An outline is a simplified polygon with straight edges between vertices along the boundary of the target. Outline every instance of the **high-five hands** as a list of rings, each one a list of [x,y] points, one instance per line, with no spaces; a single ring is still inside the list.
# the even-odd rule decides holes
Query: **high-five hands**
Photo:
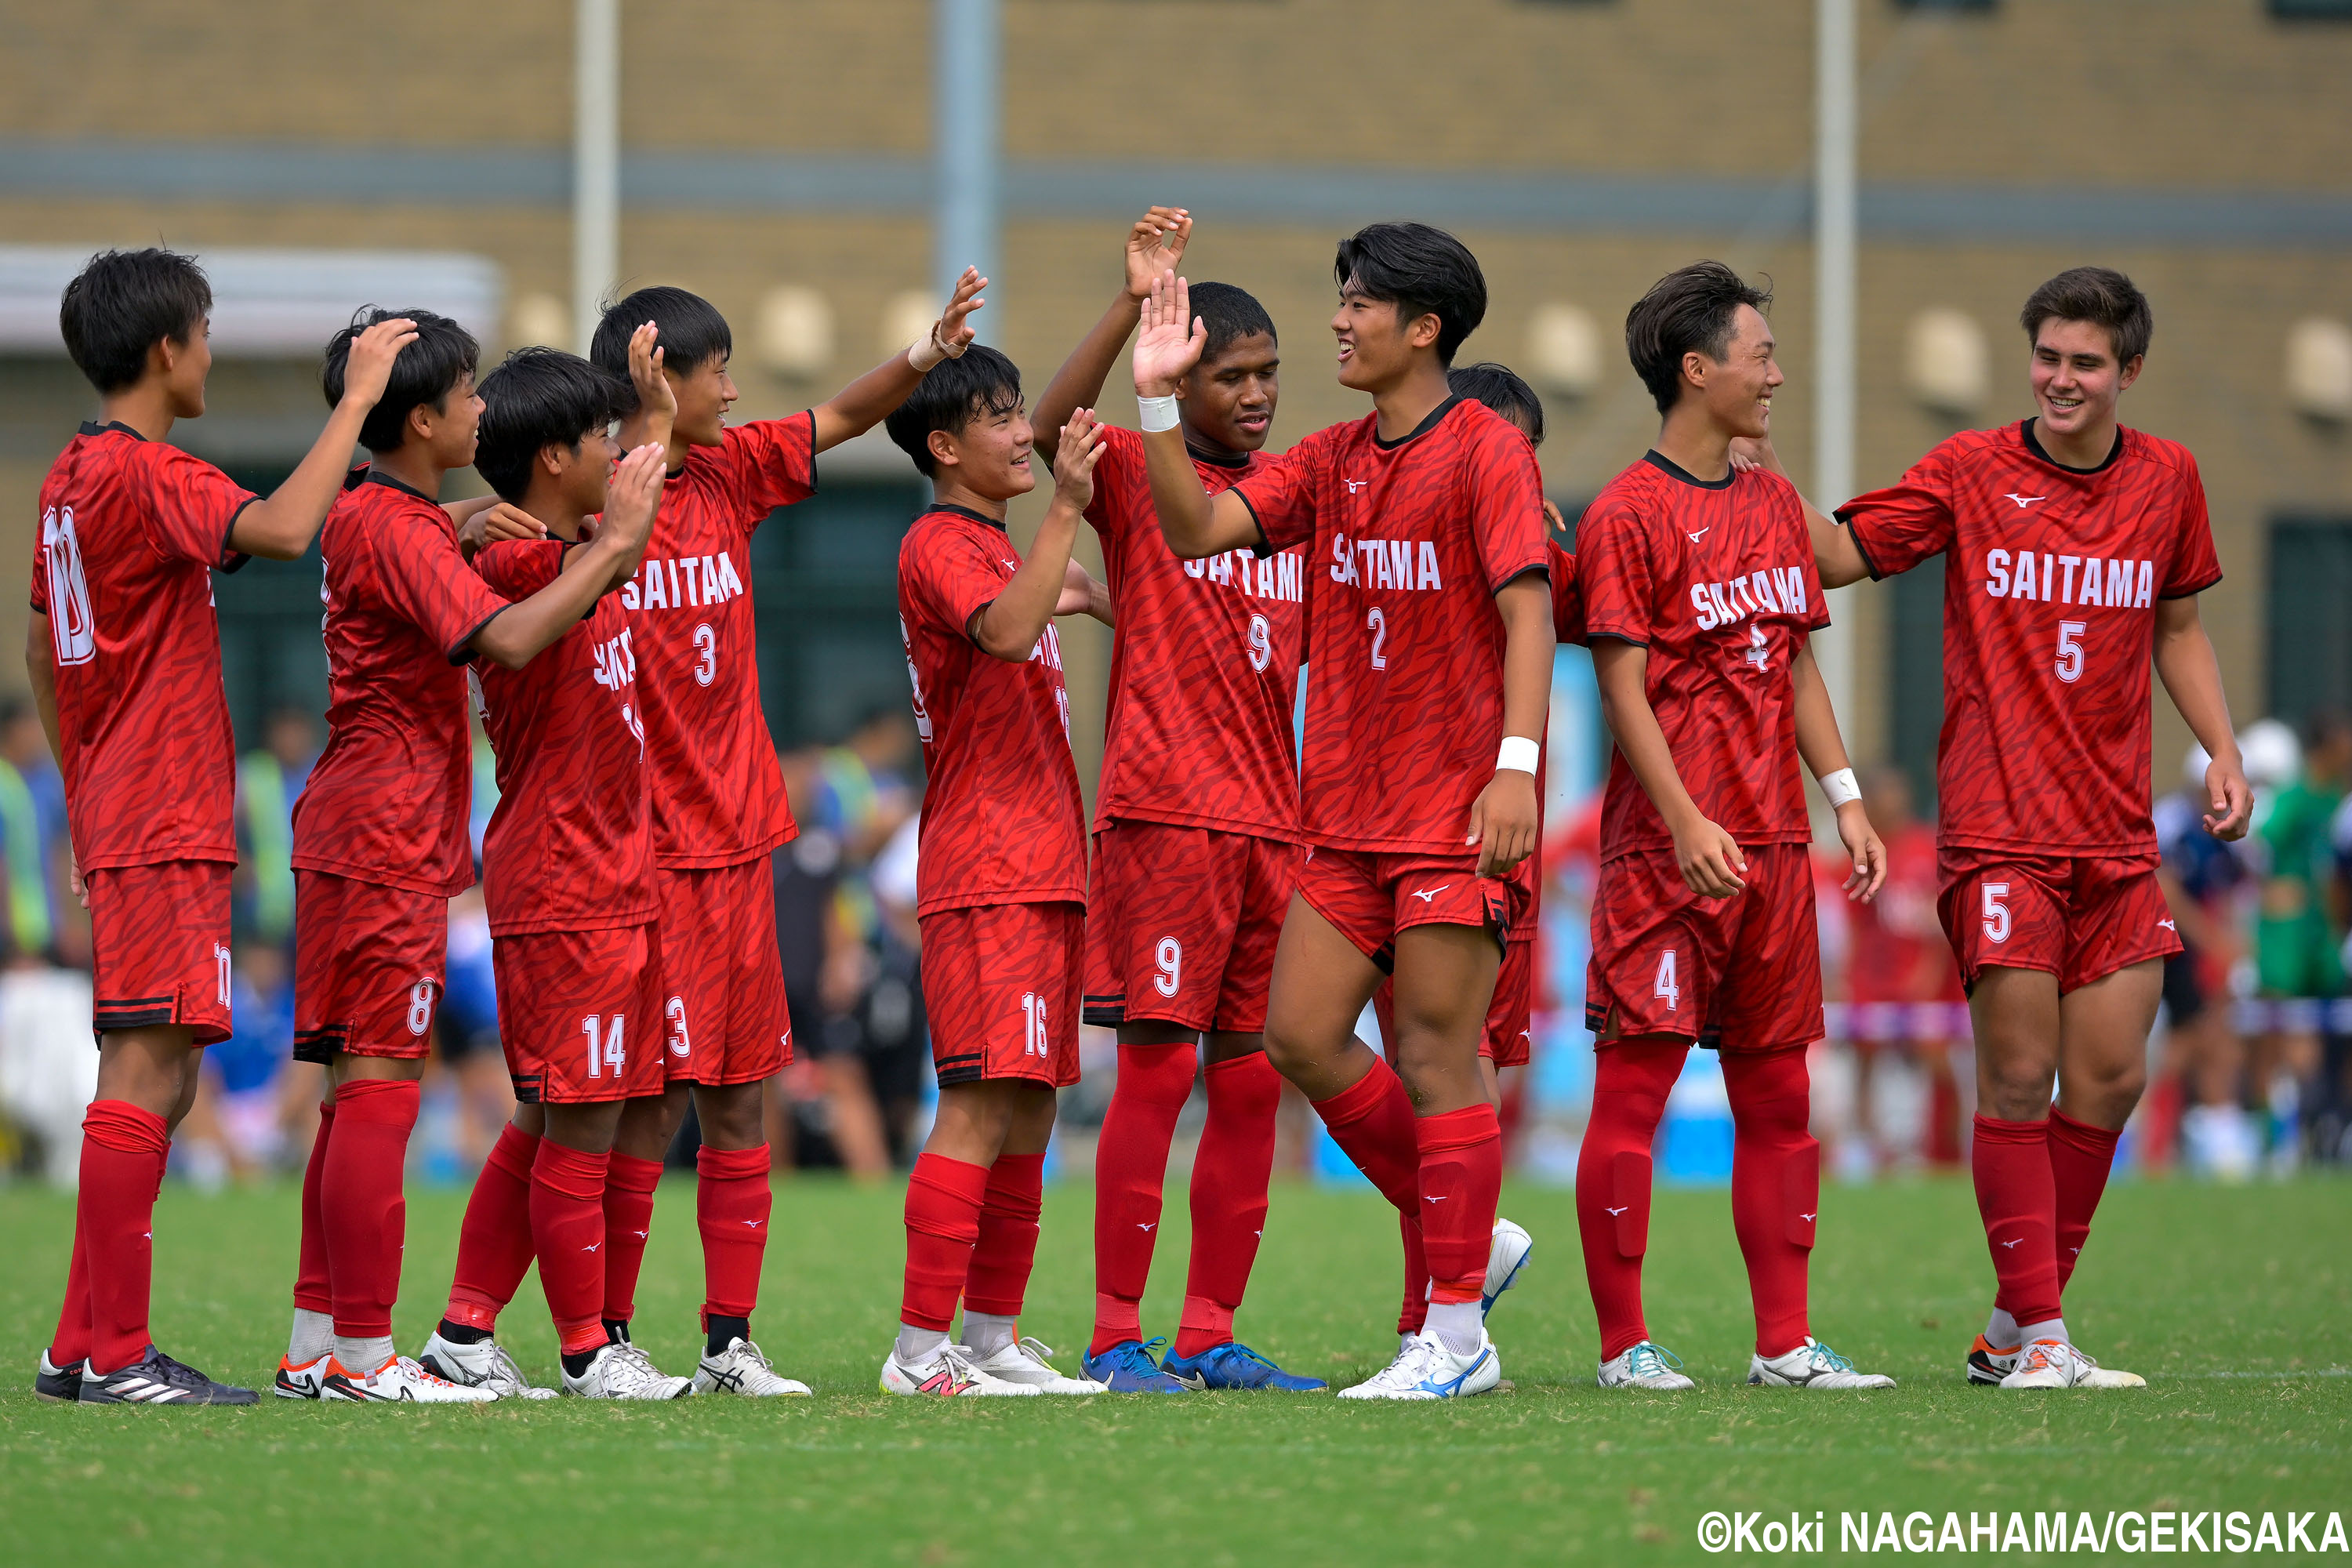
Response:
[[[1125,248],[1126,289],[1130,297],[1139,301],[1150,297],[1155,279],[1178,266],[1188,242],[1193,222],[1185,209],[1154,205],[1132,226]]]
[[[1172,396],[1179,382],[1198,363],[1206,343],[1206,323],[1191,316],[1188,282],[1171,269],[1160,273],[1152,282],[1150,295],[1142,304],[1139,329],[1131,358],[1138,396]]]

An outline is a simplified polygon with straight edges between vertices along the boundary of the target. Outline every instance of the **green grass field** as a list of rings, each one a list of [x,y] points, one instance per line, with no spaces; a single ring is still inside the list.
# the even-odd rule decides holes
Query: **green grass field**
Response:
[[[814,1401],[690,1400],[652,1407],[558,1402],[434,1411],[293,1405],[188,1412],[42,1406],[28,1391],[64,1273],[71,1200],[30,1189],[0,1189],[0,1563],[1385,1563],[1699,1560],[1696,1526],[1706,1510],[1826,1510],[1833,1552],[1839,1510],[2286,1509],[2352,1511],[2352,1184],[2321,1180],[2247,1189],[2118,1184],[2069,1299],[2070,1321],[2103,1360],[2148,1375],[2143,1393],[2011,1395],[1965,1387],[1958,1365],[1989,1300],[1990,1272],[1965,1183],[1830,1191],[1812,1277],[1815,1331],[1862,1363],[1902,1377],[1896,1392],[1833,1396],[1745,1387],[1748,1308],[1723,1192],[1662,1193],[1653,1227],[1651,1331],[1685,1357],[1702,1388],[1685,1396],[1603,1394],[1591,1384],[1596,1344],[1566,1193],[1511,1188],[1504,1206],[1538,1237],[1532,1267],[1492,1321],[1515,1392],[1457,1404],[1362,1407],[1320,1396],[1213,1395],[921,1404],[878,1395],[874,1380],[893,1324],[901,1250],[898,1194],[804,1180],[780,1189],[758,1334],[782,1368],[819,1388]],[[1243,1336],[1292,1367],[1350,1380],[1393,1350],[1394,1229],[1373,1196],[1284,1187],[1276,1191]],[[291,1188],[205,1197],[172,1190],[158,1210],[155,1322],[167,1347],[220,1375],[264,1386],[284,1342],[298,1203]],[[691,1370],[699,1273],[690,1183],[666,1185],[640,1294],[639,1338],[667,1369]],[[1052,1190],[1024,1328],[1077,1359],[1091,1306],[1087,1190]],[[414,1193],[400,1344],[418,1344],[446,1289],[462,1194]],[[553,1342],[535,1285],[526,1284],[503,1336],[538,1381],[553,1382]],[[1173,1329],[1184,1238],[1181,1194],[1171,1205],[1146,1324]]]

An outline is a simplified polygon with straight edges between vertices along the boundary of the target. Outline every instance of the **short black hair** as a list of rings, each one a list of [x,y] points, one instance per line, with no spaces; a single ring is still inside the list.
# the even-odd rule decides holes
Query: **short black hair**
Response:
[[[1436,348],[1441,363],[1450,366],[1459,346],[1481,324],[1487,304],[1486,286],[1479,264],[1470,251],[1449,232],[1412,221],[1371,224],[1339,244],[1335,258],[1335,279],[1343,291],[1352,283],[1366,298],[1396,305],[1402,323],[1433,313],[1441,321]]]
[[[1629,310],[1624,329],[1629,357],[1662,415],[1673,409],[1680,395],[1683,356],[1696,350],[1719,363],[1727,354],[1737,310],[1743,304],[1763,311],[1771,304],[1771,288],[1751,286],[1726,263],[1702,259],[1685,266],[1659,279]]]
[[[2145,355],[2152,336],[2152,312],[2147,300],[2126,274],[2109,268],[2087,266],[2067,269],[2042,284],[2031,294],[2019,318],[2031,342],[2037,341],[2039,328],[2046,320],[2084,321],[2108,331],[2118,363],[2126,365]]]
[[[937,462],[928,445],[928,436],[935,430],[960,436],[974,417],[1008,413],[1019,406],[1022,397],[1020,373],[1012,361],[998,350],[975,342],[960,357],[944,360],[924,375],[910,396],[885,418],[889,437],[906,452],[925,477],[935,476]]]
[[[656,325],[664,368],[688,377],[713,359],[724,361],[732,352],[731,331],[723,315],[705,299],[680,287],[656,286],[637,289],[605,309],[591,342],[589,357],[600,369],[625,378],[628,374],[628,345],[636,329],[650,321]]]
[[[149,351],[161,339],[185,344],[210,311],[214,299],[208,279],[194,258],[162,247],[133,250],[110,249],[96,253],[64,289],[58,323],[71,360],[102,395],[134,385],[144,373]]]
[[[475,468],[502,500],[520,505],[528,489],[532,468],[541,451],[551,445],[575,447],[585,436],[634,411],[636,400],[630,383],[572,353],[544,347],[517,348],[477,388],[485,404],[479,425]]]
[[[355,313],[350,324],[337,332],[327,344],[321,373],[321,389],[331,410],[342,401],[350,348],[362,331],[384,321],[405,318],[415,322],[417,339],[402,349],[394,363],[384,393],[364,419],[360,435],[361,444],[373,453],[394,452],[404,444],[409,412],[428,404],[439,414],[461,378],[478,370],[479,344],[455,321],[423,309],[392,310],[367,305]]]
[[[1214,359],[1240,340],[1261,334],[1279,342],[1273,321],[1259,300],[1240,287],[1213,281],[1190,285],[1189,300],[1192,315],[1205,326],[1206,339],[1201,358],[1203,363]]]
[[[1508,367],[1495,362],[1480,362],[1449,371],[1449,388],[1454,395],[1479,402],[1521,429],[1533,446],[1540,447],[1545,436],[1544,410],[1535,391]]]

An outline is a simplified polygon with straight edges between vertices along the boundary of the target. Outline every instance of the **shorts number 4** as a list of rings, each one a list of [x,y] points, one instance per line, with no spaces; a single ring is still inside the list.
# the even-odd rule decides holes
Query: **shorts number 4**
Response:
[[[1654,996],[1666,1000],[1669,1012],[1678,1010],[1680,990],[1678,976],[1676,949],[1667,949],[1663,952],[1654,981]]]

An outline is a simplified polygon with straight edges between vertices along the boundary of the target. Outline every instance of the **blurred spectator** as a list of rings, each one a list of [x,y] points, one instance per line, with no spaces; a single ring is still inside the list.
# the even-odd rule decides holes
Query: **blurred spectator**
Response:
[[[870,884],[879,916],[877,974],[866,995],[863,1021],[867,1062],[894,1159],[910,1163],[914,1152],[914,1120],[921,1103],[929,1061],[927,1026],[920,976],[920,932],[916,912],[919,814],[902,821],[877,857],[870,870]]]
[[[173,1169],[201,1187],[215,1188],[227,1179],[250,1183],[284,1165],[289,1146],[278,1082],[291,1057],[293,999],[290,964],[285,950],[264,942],[239,944],[232,972],[232,1036],[201,1052],[199,1098],[175,1136]]]
[[[236,927],[242,935],[290,949],[294,928],[295,893],[292,866],[291,812],[318,753],[316,720],[297,709],[278,709],[266,723],[264,748],[247,753],[238,760],[236,809],[239,862],[234,881]]]
[[[481,889],[478,885],[450,900],[445,992],[436,1016],[436,1047],[438,1065],[454,1080],[457,1103],[455,1152],[464,1171],[478,1170],[515,1108],[499,1033],[491,939]]]
[[[28,701],[15,698],[0,703],[0,854],[5,868],[5,953],[12,963],[87,963],[86,922],[79,919],[79,902],[71,896],[69,878],[70,843],[64,789],[37,716]]]
[[[2210,805],[2203,778],[2210,757],[2193,743],[2184,762],[2181,787],[2157,801],[2153,816],[2162,858],[2158,877],[2185,951],[2164,961],[2163,995],[2167,1025],[2162,1056],[2146,1101],[2142,1159],[2149,1168],[2161,1169],[2172,1162],[2175,1147],[2194,1171],[2242,1178],[2251,1173],[2260,1154],[2259,1133],[2238,1102],[2244,1055],[2231,1016],[2230,978],[2242,952],[2231,903],[2246,879],[2244,860],[2236,849],[2205,831],[2202,820]]]
[[[2339,952],[2343,933],[2332,827],[2352,773],[2352,721],[2334,710],[2322,710],[2306,724],[2301,770],[2259,807],[2254,829],[2264,859],[2254,942],[2260,994],[2275,1003],[2294,1004],[2277,1008],[2254,1043],[2251,1065],[2252,1089],[2265,1099],[2271,1112],[2270,1154],[2275,1166],[2289,1169],[2300,1158],[2300,1088],[2315,1078],[2321,1062],[2322,1002],[2341,994],[2345,974]]]
[[[1845,901],[1842,887],[1853,867],[1843,854],[1832,855],[1822,880],[1822,898],[1845,903],[1847,932],[1843,964],[1850,1037],[1855,1056],[1854,1116],[1874,1170],[1886,1170],[1912,1140],[1891,1137],[1881,1124],[1874,1079],[1884,1056],[1907,1057],[1927,1076],[1928,1086],[1922,1143],[1927,1163],[1944,1168],[1960,1163],[1962,1104],[1952,1065],[1956,1009],[1964,1018],[1965,991],[1937,913],[1936,830],[1914,814],[1909,780],[1900,768],[1882,764],[1866,771],[1864,783],[1865,810],[1887,848],[1887,879],[1874,902]]]

